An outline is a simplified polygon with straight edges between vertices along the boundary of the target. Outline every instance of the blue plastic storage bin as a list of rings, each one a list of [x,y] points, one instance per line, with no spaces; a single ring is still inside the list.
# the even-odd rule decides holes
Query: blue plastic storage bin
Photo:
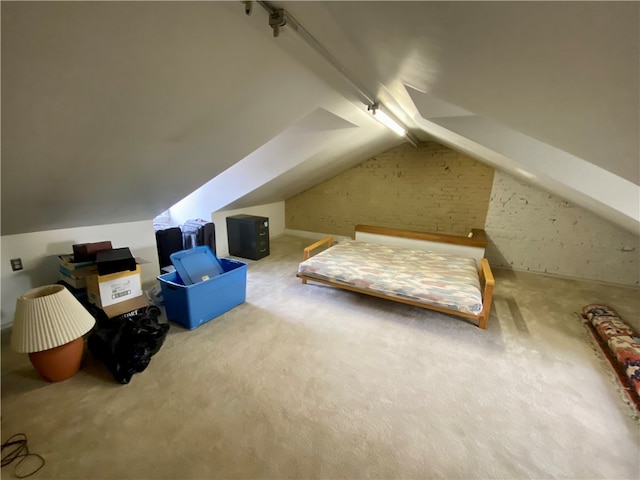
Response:
[[[167,318],[189,329],[193,329],[245,302],[246,298],[246,280],[247,264],[238,260],[222,258],[220,260],[224,272],[218,276],[192,285],[185,285],[177,272],[166,273],[157,277],[160,282]]]
[[[182,281],[184,285],[191,285],[215,277],[225,272],[221,262],[213,252],[209,246],[197,246],[190,249],[175,252],[170,255],[170,259]]]

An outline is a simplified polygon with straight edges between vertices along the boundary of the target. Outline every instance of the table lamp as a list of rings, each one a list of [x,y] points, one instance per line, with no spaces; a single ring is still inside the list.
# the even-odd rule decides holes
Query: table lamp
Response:
[[[56,382],[72,377],[79,370],[84,350],[84,336],[95,324],[95,319],[63,285],[47,285],[32,289],[21,295],[17,300],[11,339],[11,346],[16,352],[29,353],[30,362],[43,378],[51,382]]]

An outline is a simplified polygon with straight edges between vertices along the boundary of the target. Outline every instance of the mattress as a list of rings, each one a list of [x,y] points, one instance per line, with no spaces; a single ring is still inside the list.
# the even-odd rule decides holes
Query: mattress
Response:
[[[381,294],[466,313],[479,314],[482,310],[482,297],[477,266],[474,259],[455,255],[397,247],[352,240],[345,240],[300,263],[298,273],[310,277],[356,287],[367,292]]]

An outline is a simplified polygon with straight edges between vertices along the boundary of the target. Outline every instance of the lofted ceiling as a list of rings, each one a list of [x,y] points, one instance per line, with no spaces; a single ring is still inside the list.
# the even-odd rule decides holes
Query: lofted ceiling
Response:
[[[271,7],[285,9],[290,19],[275,38],[265,8],[253,1],[251,15],[246,15],[244,2],[2,2],[2,235],[150,219],[187,198],[197,198],[204,212],[281,201],[403,141],[366,112],[371,99],[377,100],[422,140],[434,139],[534,183],[638,233],[640,201],[639,113],[640,109],[640,3],[627,2],[272,2]],[[308,42],[297,24],[323,47],[323,55]]]

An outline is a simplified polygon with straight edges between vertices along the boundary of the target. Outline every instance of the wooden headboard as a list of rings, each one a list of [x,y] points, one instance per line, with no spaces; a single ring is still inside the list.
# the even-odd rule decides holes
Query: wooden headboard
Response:
[[[421,232],[366,225],[355,225],[355,239],[360,241],[397,246],[420,250],[427,250],[442,253],[447,253],[474,258],[479,266],[481,260],[485,255],[485,249],[487,245],[487,238],[483,229],[472,229],[468,236],[463,236],[443,234]]]

